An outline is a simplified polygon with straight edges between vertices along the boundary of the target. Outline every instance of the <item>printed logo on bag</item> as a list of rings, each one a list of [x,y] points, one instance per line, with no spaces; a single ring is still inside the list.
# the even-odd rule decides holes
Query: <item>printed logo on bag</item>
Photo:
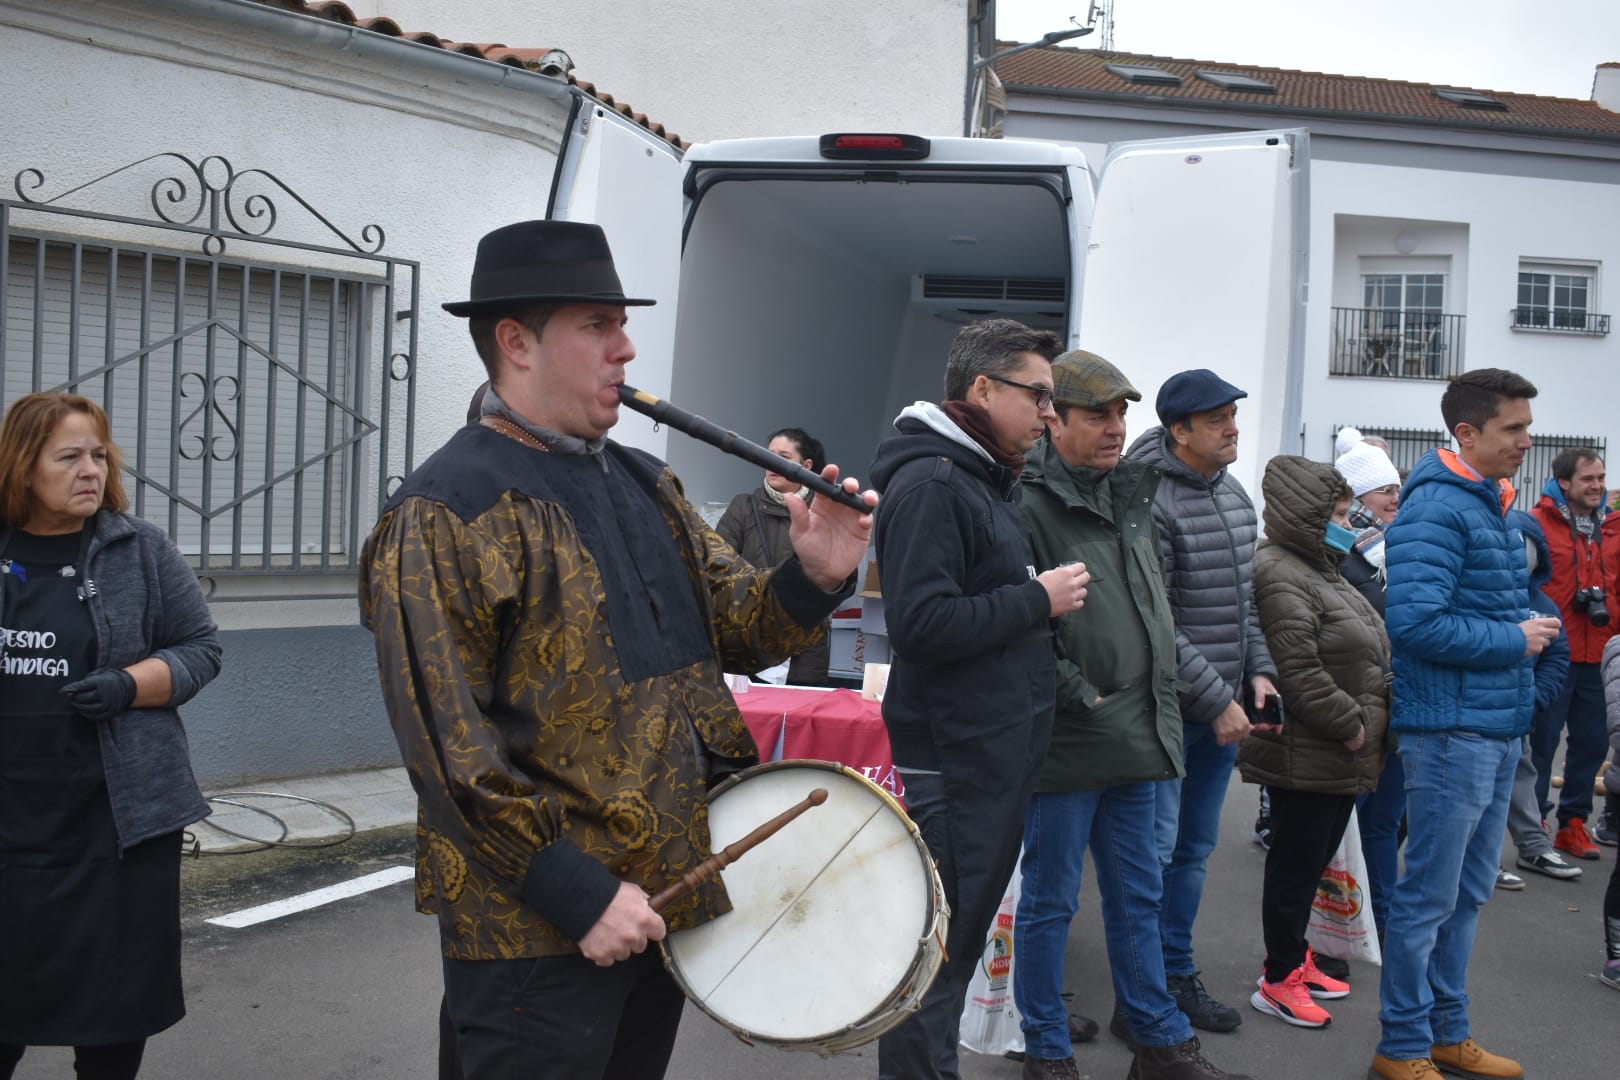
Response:
[[[1010,975],[1012,964],[1014,915],[1007,913],[999,913],[985,955],[985,971],[989,978],[992,991],[1004,988]]]
[[[1364,903],[1362,885],[1345,870],[1330,866],[1323,872],[1312,908],[1324,917],[1336,922],[1347,924],[1361,912]]]

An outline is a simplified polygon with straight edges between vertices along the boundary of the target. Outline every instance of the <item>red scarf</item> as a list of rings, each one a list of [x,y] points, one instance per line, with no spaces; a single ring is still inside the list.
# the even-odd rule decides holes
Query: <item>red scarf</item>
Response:
[[[1026,462],[1024,454],[1010,454],[1000,447],[996,439],[988,410],[982,406],[968,402],[951,400],[942,402],[941,409],[998,464],[1011,470],[1016,478],[1020,474]]]

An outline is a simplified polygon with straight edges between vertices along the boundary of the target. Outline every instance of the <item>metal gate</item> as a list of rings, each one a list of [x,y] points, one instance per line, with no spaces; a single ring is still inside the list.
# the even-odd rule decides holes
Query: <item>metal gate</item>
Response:
[[[235,170],[223,156],[193,159],[166,151],[55,193],[41,171],[27,168],[14,177],[15,198],[0,202],[0,406],[39,389],[81,393],[105,407],[124,458],[133,512],[166,529],[204,578],[353,573],[363,534],[392,487],[413,465],[419,264],[383,255],[385,232],[374,223],[348,235],[265,169]],[[252,595],[285,599],[287,588],[264,581]]]

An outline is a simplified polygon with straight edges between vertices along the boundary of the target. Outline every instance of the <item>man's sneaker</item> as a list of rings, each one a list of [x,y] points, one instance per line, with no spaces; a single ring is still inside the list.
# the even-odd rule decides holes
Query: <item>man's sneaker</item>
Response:
[[[1607,960],[1598,975],[1599,980],[1606,985],[1620,991],[1620,960]]]
[[[1560,880],[1574,880],[1582,877],[1582,869],[1571,864],[1555,851],[1548,851],[1529,856],[1519,855],[1515,864],[1520,868],[1533,871]]]
[[[1060,1059],[1040,1059],[1026,1057],[1023,1063],[1022,1080],[1080,1080],[1080,1075],[1073,1055]]]
[[[1600,845],[1612,847],[1617,847],[1617,823],[1612,808],[1612,804],[1606,803],[1597,822],[1592,829],[1593,838]]]
[[[1257,1010],[1277,1017],[1290,1025],[1307,1028],[1324,1028],[1332,1022],[1331,1014],[1318,1005],[1304,981],[1304,965],[1294,970],[1280,983],[1268,983],[1264,977],[1258,980],[1257,989],[1251,996],[1250,1003]]]
[[[1236,1011],[1210,997],[1195,971],[1189,975],[1167,975],[1167,988],[1181,1011],[1185,1014],[1192,1026],[1212,1032],[1230,1032],[1241,1025],[1243,1019]]]
[[[1199,1040],[1194,1037],[1179,1045],[1163,1047],[1138,1047],[1126,1080],[1253,1080],[1249,1075],[1225,1073],[1203,1057]]]
[[[1519,1080],[1524,1074],[1522,1066],[1517,1061],[1487,1052],[1471,1037],[1461,1043],[1449,1045],[1433,1045],[1429,1057],[1441,1072],[1474,1080]]]
[[[1518,875],[1510,872],[1499,866],[1495,884],[1496,889],[1511,891],[1520,891],[1526,888],[1524,879]]]
[[[1348,961],[1335,957],[1317,953],[1311,948],[1312,961],[1320,972],[1335,979],[1348,983],[1350,974],[1350,966]]]
[[[1598,860],[1600,856],[1597,846],[1593,843],[1586,829],[1584,818],[1575,817],[1559,828],[1554,838],[1554,847],[1576,858],[1586,860]]]
[[[1344,998],[1350,993],[1351,987],[1348,982],[1328,975],[1317,965],[1314,950],[1307,946],[1306,958],[1300,969],[1304,986],[1313,998],[1330,1000]]]
[[[1409,1059],[1396,1060],[1376,1055],[1367,1075],[1368,1080],[1440,1080],[1440,1072],[1429,1058]]]
[[[1272,838],[1272,825],[1270,815],[1262,814],[1256,818],[1253,833],[1254,842],[1265,850],[1270,851]]]

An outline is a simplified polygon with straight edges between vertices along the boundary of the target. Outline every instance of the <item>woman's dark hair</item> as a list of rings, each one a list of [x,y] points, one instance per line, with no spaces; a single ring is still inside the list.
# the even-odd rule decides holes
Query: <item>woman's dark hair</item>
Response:
[[[11,406],[0,425],[0,520],[11,526],[20,526],[26,523],[34,508],[34,500],[29,486],[36,463],[59,424],[72,412],[90,416],[107,451],[107,474],[100,508],[115,513],[125,513],[130,505],[121,482],[122,454],[112,439],[108,416],[99,405],[86,397],[58,392],[38,392],[19,398]]]
[[[818,472],[826,463],[824,449],[821,443],[802,429],[795,427],[786,427],[771,433],[767,440],[767,445],[779,437],[785,437],[792,441],[798,454],[803,458],[812,462]]]

